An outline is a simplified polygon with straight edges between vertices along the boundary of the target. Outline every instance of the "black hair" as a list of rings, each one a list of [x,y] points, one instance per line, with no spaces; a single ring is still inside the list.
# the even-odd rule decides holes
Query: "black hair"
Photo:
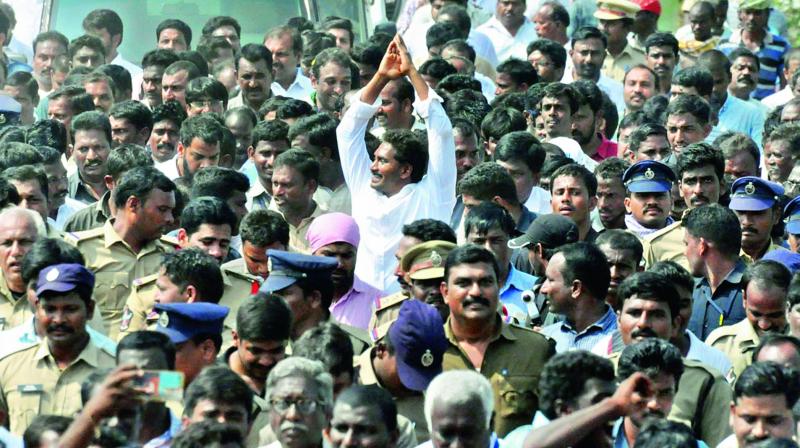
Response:
[[[435,57],[427,60],[420,67],[418,72],[422,75],[426,75],[438,80],[442,79],[449,75],[456,74],[457,72],[456,68],[451,64],[445,60],[439,57]]]
[[[111,131],[111,127],[109,119],[103,113],[92,110],[92,111],[83,112],[73,118],[71,122],[71,132],[74,137],[78,131],[85,131],[96,130],[102,132],[106,137],[109,144],[112,142]]]
[[[241,49],[240,55],[235,61],[235,65],[238,70],[239,60],[242,58],[253,64],[263,60],[265,63],[269,72],[272,72],[273,62],[273,58],[272,54],[265,46],[257,44],[246,44]]]
[[[693,115],[703,126],[707,125],[710,121],[711,117],[711,108],[708,102],[699,96],[690,94],[681,94],[668,105],[666,115],[668,116],[672,115],[689,114]]]
[[[311,72],[315,78],[319,79],[321,69],[329,63],[332,63],[341,67],[347,68],[351,68],[351,60],[348,54],[344,51],[336,47],[327,48],[319,52],[314,60],[311,68]]]
[[[570,40],[573,49],[576,42],[591,39],[597,39],[601,41],[604,49],[607,48],[608,42],[606,37],[598,28],[590,26],[584,26],[575,31],[572,36],[571,41]]]
[[[583,100],[580,97],[581,93],[576,90],[574,86],[558,82],[547,84],[542,93],[542,99],[548,97],[554,98],[565,97],[567,98],[570,108],[570,115],[575,113]]]
[[[774,128],[774,130],[764,140],[764,144],[779,141],[786,142],[791,154],[792,159],[800,158],[800,124],[794,123],[783,123]]]
[[[412,169],[410,180],[412,183],[419,182],[423,177],[427,171],[428,159],[428,152],[424,144],[412,131],[400,129],[387,129],[381,139],[385,143],[390,144],[395,151],[395,159],[401,164],[409,164]]]
[[[580,95],[578,95],[579,101],[578,108],[582,107],[586,103],[594,115],[600,115],[597,113],[601,112],[603,104],[603,93],[595,82],[586,80],[576,80],[571,84],[573,88],[575,88]]]
[[[681,265],[671,260],[658,261],[650,267],[649,271],[660,275],[666,279],[670,283],[691,293],[694,289],[694,280],[690,273]]]
[[[74,58],[78,50],[82,48],[87,47],[102,55],[105,60],[106,55],[106,51],[102,41],[98,38],[94,36],[85,34],[74,39],[70,43],[68,53],[70,60]]]
[[[567,28],[570,24],[570,18],[569,13],[565,7],[561,4],[555,1],[547,1],[540,4],[540,11],[543,6],[548,6],[552,9],[550,17],[552,21],[561,23]]]
[[[433,219],[419,219],[401,227],[403,236],[412,237],[424,242],[436,240],[447,241],[456,244],[457,238],[452,228],[445,223],[441,221]]]
[[[496,73],[499,74],[501,73],[506,74],[517,84],[524,84],[530,86],[538,82],[539,78],[537,72],[529,62],[511,57],[500,64],[496,68]]]
[[[684,370],[683,358],[679,349],[667,341],[656,338],[648,338],[627,346],[620,355],[617,367],[617,379],[621,382],[637,372],[641,372],[653,380],[660,374],[665,374],[673,376],[676,390]]]
[[[730,69],[735,60],[741,57],[745,57],[751,59],[755,62],[757,72],[760,68],[761,64],[759,58],[759,57],[750,50],[745,47],[738,47],[732,51],[727,57],[728,63],[728,69]]]
[[[132,80],[130,72],[125,68],[116,64],[104,64],[96,68],[95,73],[101,73],[107,76],[112,81],[108,86],[114,91],[116,101],[128,100],[132,98],[123,98],[122,92],[128,93],[132,91]]]
[[[31,165],[40,164],[44,161],[42,156],[33,145],[12,141],[0,143],[0,170],[27,165]]]
[[[216,197],[223,200],[229,200],[235,192],[246,193],[249,189],[249,182],[246,176],[242,173],[233,169],[216,166],[211,166],[198,171],[194,177],[191,192],[191,197],[196,198],[206,196]]]
[[[331,151],[331,158],[334,160],[339,160],[338,145],[337,143],[336,132],[337,123],[335,119],[326,113],[316,113],[316,114],[301,118],[289,127],[287,138],[290,142],[300,135],[305,135],[311,145],[322,148],[329,148]],[[413,97],[413,87],[412,89],[412,99]]]
[[[458,53],[464,57],[470,62],[474,64],[476,60],[476,53],[473,47],[463,38],[453,39],[446,42],[442,47],[441,51],[444,52],[445,49],[451,49],[455,52]]]
[[[796,353],[800,356],[800,339],[794,336],[783,334],[769,332],[760,336],[760,342],[754,350],[752,354],[752,362],[758,362],[760,352],[765,349],[771,347],[775,347],[788,344],[792,346]]]
[[[146,52],[142,59],[142,68],[153,66],[161,67],[162,71],[172,64],[179,61],[177,54],[171,50],[161,49],[156,49]]]
[[[550,175],[551,183],[551,194],[552,192],[553,180],[560,176],[569,177],[573,177],[579,179],[587,189],[588,197],[592,197],[596,195],[597,189],[597,179],[591,171],[581,165],[580,165],[571,161],[557,169]]]
[[[733,391],[733,399],[735,404],[742,397],[757,397],[769,395],[784,395],[786,402],[786,407],[790,409],[794,406],[800,395],[800,378],[796,369],[789,367],[784,367],[774,362],[767,361],[752,363],[741,373],[734,384]]]
[[[467,236],[473,231],[479,234],[485,234],[493,228],[497,227],[509,237],[517,235],[515,223],[509,212],[499,205],[493,202],[485,201],[471,208],[465,218],[464,227],[464,232]]]
[[[449,99],[445,105],[446,112],[451,120],[455,118],[463,118],[471,122],[476,129],[479,128],[483,118],[492,110],[488,102],[479,90],[464,89],[451,94]],[[450,75],[444,79],[449,77],[458,75]],[[441,81],[438,86],[441,87]]]
[[[91,96],[87,94],[83,85],[67,85],[65,80],[65,84],[48,96],[50,103],[62,98],[66,98],[69,104],[71,110],[74,116],[80,115],[81,113],[95,110],[93,101]]]
[[[680,297],[675,287],[666,277],[654,272],[648,271],[636,272],[622,282],[618,289],[617,295],[619,303],[623,304],[626,300],[635,296],[641,299],[663,303],[668,306],[671,315],[670,320],[673,321],[677,318],[680,307]]]
[[[222,126],[219,121],[207,114],[200,114],[186,119],[181,125],[180,132],[180,142],[185,147],[190,146],[195,137],[208,144],[219,144],[223,139]]]
[[[303,54],[301,58],[301,64],[305,67],[312,67],[317,56],[324,50],[334,48],[336,47],[335,37],[327,33],[313,30],[306,30],[301,33],[301,37],[303,41]]]
[[[203,101],[208,100],[219,101],[223,104],[223,109],[227,109],[229,95],[225,86],[217,80],[206,77],[199,77],[188,82],[186,89],[186,100],[187,104],[197,101]]]
[[[279,296],[272,294],[259,293],[244,300],[239,309],[236,316],[236,328],[240,340],[263,342],[264,341],[285,341],[289,339],[291,334],[292,314],[290,309],[286,302]]]
[[[484,162],[479,164],[467,172],[458,183],[458,193],[462,195],[468,195],[480,201],[492,201],[495,196],[498,196],[504,200],[517,205],[519,202],[514,182],[506,170],[494,162]]]
[[[380,420],[384,425],[390,434],[398,429],[397,420],[398,415],[397,406],[391,394],[385,389],[374,384],[370,385],[355,385],[344,390],[336,399],[336,404],[341,403],[346,404],[353,408],[362,407],[374,407],[380,416]]]
[[[166,363],[166,370],[174,370],[175,366],[176,348],[170,339],[166,334],[160,332],[145,330],[132,332],[126,335],[119,341],[116,351],[116,361],[119,365],[120,353],[125,350],[157,350],[161,352]],[[141,368],[154,368],[147,366]]]
[[[277,242],[281,243],[284,247],[289,245],[290,229],[288,224],[281,214],[271,210],[261,209],[259,210],[254,210],[245,215],[240,224],[240,235],[243,242],[248,242],[257,247],[265,247]]]
[[[143,203],[145,203],[153,189],[157,189],[167,193],[176,191],[176,185],[160,171],[154,167],[150,166],[144,166],[131,169],[121,176],[121,178],[118,182],[113,197],[115,206],[119,209],[123,208],[128,199],[132,196],[137,198]]]
[[[174,100],[170,100],[156,106],[152,112],[152,120],[153,124],[166,120],[172,121],[176,126],[180,128],[183,122],[188,118],[185,110],[180,103]]]
[[[153,166],[154,164],[150,150],[142,146],[134,144],[123,144],[112,149],[110,152],[106,162],[106,174],[112,177],[115,181],[119,180],[122,174],[135,167],[146,166]]]
[[[50,41],[54,41],[58,43],[63,46],[65,53],[67,52],[69,45],[69,41],[66,36],[61,33],[57,31],[47,31],[38,34],[33,41],[32,45],[33,51],[35,56],[38,44],[42,42]]]
[[[427,49],[434,47],[441,46],[454,39],[463,39],[465,37],[461,29],[455,23],[449,22],[439,22],[433,24],[427,31],[425,36]]]
[[[228,225],[233,233],[236,228],[237,220],[236,216],[228,204],[221,198],[210,196],[201,196],[193,198],[183,209],[180,216],[181,229],[182,227],[189,236],[196,233],[202,224],[219,225]]]
[[[448,93],[453,94],[463,90],[470,90],[474,91],[482,96],[482,89],[480,81],[471,76],[466,75],[464,74],[456,73],[445,76],[436,87],[436,88]]]
[[[319,184],[320,170],[320,165],[316,158],[309,152],[304,150],[292,148],[282,153],[275,158],[273,168],[276,172],[279,167],[286,166],[293,168],[303,177],[303,181],[307,182],[312,180]]]
[[[177,19],[166,19],[159,23],[156,29],[156,40],[159,40],[161,34],[164,30],[169,29],[173,29],[181,33],[185,40],[188,48],[191,46],[192,36],[192,31],[190,26],[181,20]]]
[[[718,204],[711,204],[688,210],[681,222],[690,236],[697,238],[702,238],[710,242],[725,256],[729,258],[738,257],[741,249],[741,227],[737,217],[733,211]]]
[[[625,160],[615,157],[611,157],[605,159],[599,163],[594,172],[596,179],[615,179],[621,182],[624,172],[632,165]]]
[[[760,165],[760,151],[754,140],[745,133],[729,131],[722,134],[715,139],[713,143],[713,147],[718,148],[722,153],[725,160],[731,159],[737,155],[744,152],[748,153],[755,162],[757,172]]]
[[[36,146],[49,146],[55,148],[61,153],[65,153],[67,144],[66,129],[60,121],[53,119],[44,119],[35,121],[26,131],[26,143]]]
[[[745,292],[750,282],[754,282],[759,289],[776,288],[782,290],[784,294],[788,293],[791,281],[792,274],[786,266],[779,262],[772,260],[758,260],[748,266],[744,274],[742,281],[742,288]]]
[[[604,301],[610,282],[610,269],[606,256],[596,245],[584,242],[577,242],[560,246],[556,252],[561,254],[565,261],[561,273],[564,278],[564,283],[569,284],[578,279],[596,300]]]
[[[287,145],[291,142],[288,138],[289,125],[285,122],[280,120],[273,120],[271,121],[260,121],[254,128],[252,133],[253,147],[257,146],[260,141],[285,141]]]
[[[448,255],[445,263],[444,274],[444,281],[449,283],[449,275],[450,269],[463,264],[471,264],[484,263],[488,265],[492,268],[496,279],[498,279],[499,267],[497,260],[493,254],[483,247],[473,244],[467,244],[456,247]]]
[[[41,438],[46,432],[51,431],[60,436],[64,433],[74,420],[70,417],[59,415],[53,415],[41,414],[35,416],[25,430],[22,439],[26,448],[37,448],[41,447]]]
[[[677,170],[679,180],[686,171],[702,168],[709,165],[713,167],[718,180],[723,179],[725,162],[721,152],[717,148],[707,143],[702,142],[689,145],[681,151],[681,155],[678,159]]]
[[[39,185],[44,198],[46,199],[49,197],[49,193],[47,177],[43,169],[40,164],[35,165],[25,165],[11,166],[5,169],[2,173],[2,177],[12,185],[14,181],[21,182],[36,181]]]
[[[52,238],[38,238],[33,244],[28,252],[23,258],[21,272],[22,279],[27,284],[37,281],[39,273],[44,269],[55,264],[71,263],[85,265],[85,261],[83,256],[77,248],[63,240]]]
[[[502,136],[497,143],[493,157],[494,161],[518,161],[523,162],[534,175],[540,173],[546,156],[546,153],[541,144],[533,135],[526,131],[515,131]]]
[[[336,324],[329,321],[320,324],[308,330],[298,339],[292,343],[292,355],[320,361],[331,375],[335,377],[347,373],[352,379],[355,375],[353,364],[354,351],[349,335]]]
[[[619,229],[606,229],[598,235],[594,243],[598,247],[603,245],[607,245],[613,250],[630,252],[633,256],[633,260],[637,266],[641,262],[643,254],[643,248],[642,243],[637,236],[630,232]]]
[[[146,129],[152,129],[153,123],[153,116],[149,109],[140,102],[131,100],[124,101],[115,103],[110,109],[108,115],[116,119],[126,119],[139,131]]]
[[[567,56],[567,52],[563,45],[549,39],[540,38],[540,39],[532,41],[527,47],[526,52],[529,55],[535,51],[538,51],[551,60],[556,69],[564,69],[566,64]]]
[[[506,107],[504,108],[493,109],[481,122],[481,133],[483,138],[488,141],[490,139],[499,140],[504,136],[515,131],[525,131],[527,128],[527,123],[523,114],[518,110]]]
[[[237,406],[241,405],[246,411],[249,418],[252,414],[253,392],[245,382],[235,373],[226,366],[209,366],[202,370],[187,387],[184,397],[184,416],[191,416],[196,405],[202,400],[208,400],[214,402]]]
[[[657,32],[652,34],[646,39],[644,44],[645,50],[645,54],[648,54],[651,47],[658,47],[667,46],[671,48],[676,58],[679,56],[679,44],[677,38],[673,34],[665,32]]]
[[[319,25],[319,29],[326,32],[332,29],[342,29],[347,31],[349,35],[350,39],[351,46],[355,43],[355,39],[352,22],[348,19],[335,16],[329,16],[325,17]]]
[[[31,73],[22,71],[18,71],[8,76],[6,80],[6,85],[19,88],[29,96],[30,96],[34,103],[37,103],[39,98],[38,89],[38,85],[35,79]]]
[[[448,16],[453,19],[446,22],[453,23],[461,31],[461,35],[465,38],[469,35],[472,23],[472,21],[467,10],[466,5],[451,3],[443,5],[439,12],[437,17],[437,21],[443,21],[442,16]]]
[[[651,136],[659,136],[667,138],[667,129],[660,124],[654,123],[644,123],[628,135],[628,149],[634,153],[638,153],[640,145]]]
[[[636,448],[661,448],[665,447],[676,448],[694,448],[698,446],[698,442],[691,429],[686,425],[682,423],[659,418],[653,418],[644,422],[635,441]]]
[[[210,35],[217,29],[224,26],[228,26],[233,27],[238,37],[241,37],[241,26],[235,18],[228,16],[216,16],[207,20],[202,29],[201,33],[204,35]]]
[[[210,420],[204,420],[191,424],[179,433],[172,441],[171,446],[175,448],[219,447],[245,447],[244,435],[239,428],[233,425]]]
[[[96,9],[92,11],[83,19],[82,26],[85,30],[106,30],[110,36],[114,36],[118,35],[122,36],[123,32],[123,25],[120,16],[115,12],[109,9]]]
[[[279,120],[272,120],[275,121],[279,121],[289,119],[300,119],[314,115],[314,109],[308,102],[291,98],[289,98],[277,107],[275,117]],[[326,114],[320,114],[322,115],[329,116]]]
[[[672,79],[672,84],[687,87],[691,87],[696,89],[698,95],[705,97],[712,95],[714,82],[711,72],[706,68],[698,66],[693,66],[679,70]]]
[[[574,404],[575,400],[585,392],[586,383],[591,380],[598,380],[612,383],[615,379],[614,367],[610,360],[586,351],[579,350],[560,353],[550,358],[544,366],[539,381],[539,407],[543,414],[551,420],[558,417],[557,401]]]

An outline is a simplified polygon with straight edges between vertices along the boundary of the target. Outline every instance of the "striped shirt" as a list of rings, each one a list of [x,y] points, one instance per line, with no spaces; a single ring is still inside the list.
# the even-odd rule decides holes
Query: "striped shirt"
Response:
[[[787,40],[780,36],[767,32],[761,47],[755,52],[759,59],[760,67],[758,85],[752,95],[753,98],[760,100],[774,93],[781,88],[779,80],[783,69],[783,63],[784,57],[791,47]],[[721,39],[718,49],[728,56],[734,50],[744,46],[741,36],[742,30],[737,28],[729,37]]]
[[[617,328],[617,318],[616,314],[610,306],[607,306],[607,311],[600,319],[579,333],[566,321],[561,322],[550,325],[542,329],[542,333],[556,341],[556,352],[559,353],[572,350],[583,350],[590,351],[598,344],[600,340],[614,332]]]

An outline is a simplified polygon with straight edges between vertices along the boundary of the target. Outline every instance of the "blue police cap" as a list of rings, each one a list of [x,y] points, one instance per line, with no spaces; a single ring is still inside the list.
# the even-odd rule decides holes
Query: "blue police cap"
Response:
[[[221,334],[223,330],[223,323],[229,312],[229,307],[210,303],[197,302],[195,303],[184,303],[156,304],[155,309],[159,314],[156,330],[168,336],[173,343],[178,344],[186,341],[199,334]]]
[[[94,274],[83,265],[75,263],[64,263],[49,266],[41,270],[38,277],[36,292],[37,296],[47,292],[64,293],[72,291],[81,286],[87,288],[91,291],[94,288],[95,278]]]
[[[769,209],[779,200],[779,196],[783,194],[784,190],[781,185],[753,176],[746,176],[737,179],[733,184],[731,188],[731,198],[729,206],[730,209],[740,211],[759,211]]]
[[[261,292],[270,293],[284,289],[305,278],[312,280],[329,278],[334,269],[338,266],[337,258],[329,257],[315,256],[270,249],[267,253],[269,260],[269,276],[260,288]]]
[[[675,181],[676,177],[672,169],[665,164],[657,161],[649,160],[645,160],[636,163],[630,167],[624,172],[622,180],[628,191],[635,193],[654,193],[667,192],[671,191],[672,185]]]
[[[762,259],[763,260],[771,260],[782,264],[793,274],[800,269],[800,254],[781,248],[766,253]]]
[[[388,336],[395,351],[398,376],[401,382],[406,388],[416,391],[424,391],[435,376],[442,372],[442,366],[443,356],[449,344],[445,336],[443,324],[439,312],[432,306],[417,300],[405,300],[401,306],[397,320],[389,327]]]
[[[792,199],[784,208],[784,220],[786,224],[786,230],[788,233],[796,235],[800,234],[800,196],[799,196]]]

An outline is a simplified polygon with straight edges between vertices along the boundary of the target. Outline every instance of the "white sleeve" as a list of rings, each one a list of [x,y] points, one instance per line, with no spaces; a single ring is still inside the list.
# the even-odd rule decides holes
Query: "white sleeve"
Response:
[[[354,195],[365,187],[369,187],[371,163],[368,154],[365,141],[365,135],[369,120],[377,111],[380,104],[378,99],[374,105],[369,105],[360,101],[360,91],[353,96],[354,101],[343,117],[336,131],[339,155],[345,181],[349,189]]]
[[[418,98],[415,99],[414,107],[418,115],[426,121],[429,158],[426,177],[422,182],[429,183],[426,187],[431,193],[432,197],[438,198],[439,203],[443,205],[449,204],[450,210],[455,202],[455,191],[457,174],[455,159],[455,149],[452,125],[442,106],[442,99],[430,88],[428,99],[423,101]]]

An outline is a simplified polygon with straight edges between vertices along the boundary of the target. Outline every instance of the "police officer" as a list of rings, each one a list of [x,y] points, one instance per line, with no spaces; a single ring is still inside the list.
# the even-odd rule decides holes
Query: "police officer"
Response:
[[[338,261],[334,258],[308,255],[270,249],[267,253],[271,265],[269,277],[260,287],[261,292],[278,295],[286,300],[292,310],[293,322],[291,339],[296,340],[307,330],[331,318],[329,309],[332,301],[334,288],[331,274],[338,265]],[[353,345],[354,353],[360,354],[371,344],[366,331],[337,322],[337,325],[347,332]]]
[[[445,303],[440,291],[439,287],[444,276],[444,263],[448,255],[457,245],[446,241],[434,240],[414,246],[404,255],[400,262],[401,268],[407,275],[410,280],[411,291],[413,298],[433,306],[438,310],[443,322],[449,317],[449,309]],[[398,314],[403,301],[392,307],[393,311]]]
[[[627,213],[625,219],[627,229],[636,234],[639,238],[643,238],[675,222],[670,215],[672,207],[671,189],[676,177],[671,168],[660,162],[652,160],[645,160],[636,163],[625,171],[622,179],[628,194],[624,201]]]
[[[203,368],[214,363],[221,348],[222,340],[223,323],[230,310],[226,306],[208,303],[172,303],[170,304],[156,304],[155,309],[159,314],[156,331],[166,334],[176,346],[176,357],[175,370],[182,372],[185,378],[185,385],[190,384]]]
[[[106,348],[101,348],[91,339],[86,330],[86,324],[94,311],[92,292],[95,282],[95,276],[81,264],[68,263],[49,266],[39,273],[36,291],[37,314],[46,333],[46,337],[36,344],[30,345],[4,357],[0,362],[0,411],[8,416],[8,425],[11,432],[20,436],[36,415],[47,414],[71,416],[81,409],[80,387],[83,381],[95,370],[115,367],[114,353]]]
[[[782,247],[773,243],[771,236],[773,228],[778,223],[782,216],[779,197],[785,192],[781,185],[753,176],[746,176],[738,179],[733,183],[731,190],[731,199],[729,207],[735,212],[740,221],[742,233],[742,254],[746,261],[752,262],[760,259],[768,252],[775,250],[782,250]]]
[[[363,385],[376,384],[388,390],[395,399],[399,414],[414,422],[418,440],[428,440],[428,429],[424,414],[424,399],[422,393],[434,377],[442,372],[443,355],[449,344],[446,340],[440,316],[436,309],[417,300],[406,300],[401,306],[397,320],[388,327],[388,332],[380,337],[372,349],[361,354],[356,361],[359,383]]]
[[[87,231],[67,235],[67,239],[79,249],[86,260],[86,266],[97,275],[97,284],[93,296],[106,324],[109,337],[115,339],[120,327],[123,309],[134,279],[157,273],[163,253],[172,251],[177,247],[176,242],[162,236],[163,229],[174,222],[173,211],[175,204],[176,185],[154,167],[138,167],[127,172],[120,180],[114,196],[116,211],[114,218],[109,220],[101,227]]]
[[[788,236],[788,242],[792,251],[797,253],[800,252],[800,196],[794,198],[785,206],[783,216],[786,224],[785,229]]]

